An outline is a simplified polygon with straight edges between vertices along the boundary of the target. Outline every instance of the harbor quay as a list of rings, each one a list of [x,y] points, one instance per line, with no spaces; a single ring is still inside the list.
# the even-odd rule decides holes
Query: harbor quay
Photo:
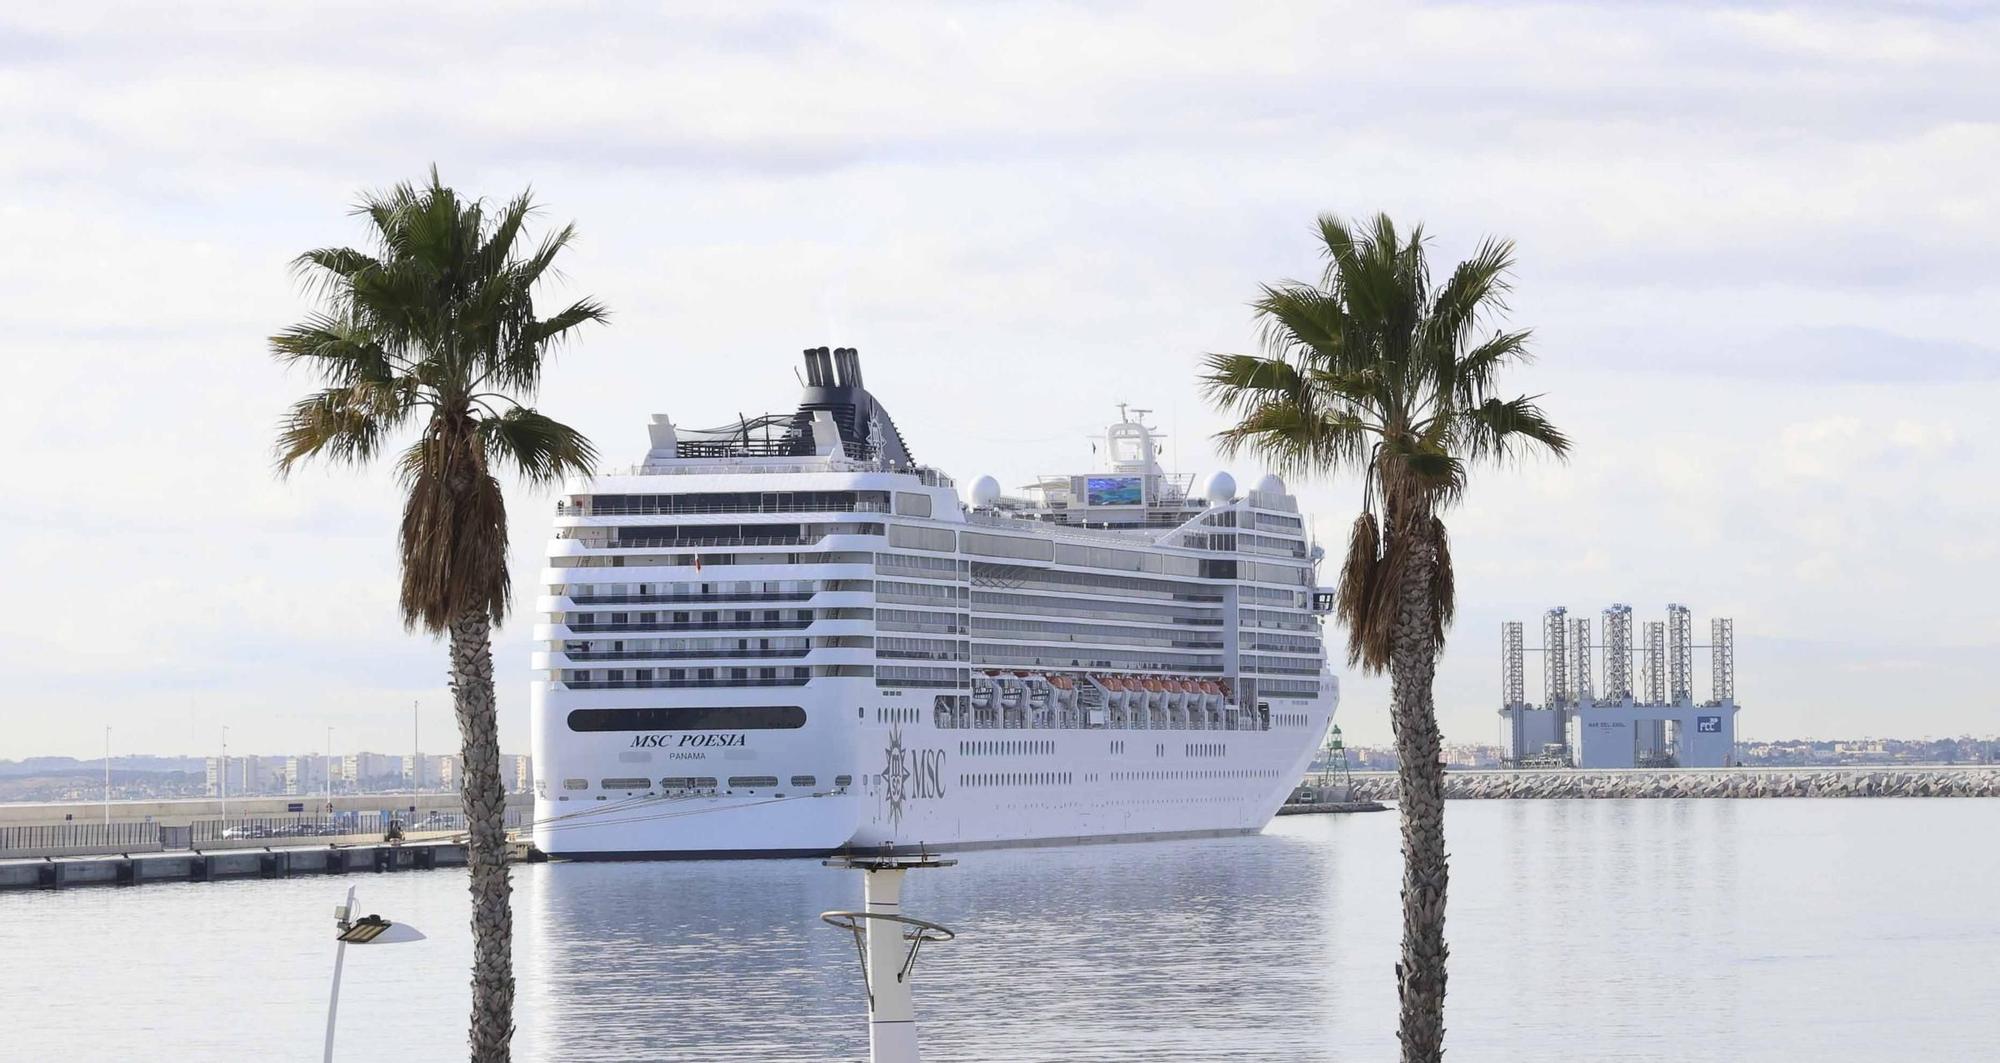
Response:
[[[2000,797],[2000,767],[1985,765],[1890,766],[1684,769],[1675,768],[1602,771],[1571,769],[1455,770],[1445,773],[1446,799],[1626,799],[1731,798]],[[1397,781],[1393,772],[1354,772],[1351,777],[1351,800],[1395,800]]]
[[[225,804],[213,798],[98,802],[64,802],[0,805],[0,860],[260,849],[302,845],[354,845],[386,841],[392,829],[407,841],[447,840],[465,829],[458,795],[389,793],[325,797],[288,795],[231,799]],[[527,794],[510,795],[505,817],[508,827],[525,826],[532,805]]]
[[[132,855],[122,854],[34,859],[0,859],[0,891],[56,889],[87,885],[136,885],[159,882],[211,881],[234,878],[284,878],[302,874],[336,874],[461,867],[466,864],[465,846],[459,841],[431,841],[392,844],[326,845],[316,847],[237,849]]]

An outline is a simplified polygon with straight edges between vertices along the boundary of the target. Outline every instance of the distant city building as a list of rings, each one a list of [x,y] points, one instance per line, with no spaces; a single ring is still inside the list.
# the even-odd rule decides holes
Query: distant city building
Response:
[[[269,756],[243,755],[239,756],[205,758],[206,788],[209,796],[246,795],[277,792],[282,787],[284,758]]]
[[[510,792],[525,792],[532,788],[531,759],[526,755],[501,753],[499,759],[499,772],[503,787]],[[461,773],[461,762],[457,756],[444,758],[442,769],[443,785],[449,788],[457,788],[462,784]]]
[[[402,788],[404,778],[404,765],[401,757],[367,752],[349,753],[341,758],[341,769],[336,783],[353,792],[366,792],[383,791]]]
[[[327,788],[329,759],[321,754],[306,754],[284,757],[283,787],[286,794],[305,794],[321,792]]]

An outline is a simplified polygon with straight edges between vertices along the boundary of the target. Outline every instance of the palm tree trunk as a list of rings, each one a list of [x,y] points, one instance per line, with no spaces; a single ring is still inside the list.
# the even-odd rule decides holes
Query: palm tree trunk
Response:
[[[1405,529],[1394,531],[1414,538],[1403,572],[1396,617],[1391,633],[1392,720],[1398,753],[1399,809],[1404,862],[1402,947],[1397,972],[1400,1009],[1398,1034],[1404,1063],[1439,1063],[1443,1054],[1447,948],[1444,931],[1448,868],[1443,831],[1443,772],[1440,737],[1433,699],[1435,660],[1433,632],[1435,549],[1428,536]]]
[[[504,818],[505,791],[500,777],[490,620],[484,611],[476,608],[461,614],[450,626],[451,682],[462,743],[462,801],[467,822],[474,958],[469,1042],[471,1063],[507,1063],[510,1057],[514,981],[511,969],[511,915]]]

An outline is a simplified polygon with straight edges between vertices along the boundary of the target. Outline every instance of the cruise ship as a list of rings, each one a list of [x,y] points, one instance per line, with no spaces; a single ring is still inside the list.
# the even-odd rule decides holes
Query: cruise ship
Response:
[[[538,599],[531,697],[536,847],[555,858],[590,859],[815,855],[843,851],[897,852],[1258,832],[1295,787],[1326,732],[1339,697],[1321,639],[1332,596],[1315,580],[1319,562],[1294,499],[1273,475],[1241,494],[1225,472],[1192,491],[1192,478],[1165,473],[1144,410],[1124,409],[1101,439],[1101,471],[1047,476],[1011,495],[983,476],[963,498],[949,477],[917,461],[882,403],[865,388],[854,349],[807,349],[797,408],[695,431],[654,414],[643,463],[565,484]]]

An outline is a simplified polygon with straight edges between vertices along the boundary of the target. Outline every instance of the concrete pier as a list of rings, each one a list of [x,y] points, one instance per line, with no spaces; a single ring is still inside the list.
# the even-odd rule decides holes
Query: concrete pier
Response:
[[[1801,768],[1643,769],[1608,771],[1573,769],[1448,771],[1445,776],[1445,796],[1449,799],[1540,799],[1603,798],[1616,799],[1717,798],[2000,797],[2000,767],[1976,766],[1906,766]],[[1396,775],[1384,771],[1353,774],[1353,799],[1394,801],[1397,788]]]
[[[127,855],[0,860],[0,890],[29,889],[56,889],[85,885],[138,885],[152,882],[203,881],[232,878],[282,878],[297,875],[418,870],[465,865],[464,844],[456,842],[419,842],[395,846],[382,844],[155,853]]]

